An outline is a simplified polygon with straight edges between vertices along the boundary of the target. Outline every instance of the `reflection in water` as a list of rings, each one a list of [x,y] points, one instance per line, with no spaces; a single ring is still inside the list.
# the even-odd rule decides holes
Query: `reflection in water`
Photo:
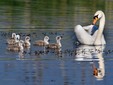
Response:
[[[75,57],[75,60],[78,61],[92,61],[93,62],[93,75],[99,80],[102,80],[105,75],[105,69],[103,55],[103,51],[105,47],[106,46],[92,46],[82,45],[77,48],[77,52],[75,53],[77,53]],[[96,65],[94,63],[96,63],[97,60],[98,62],[98,67],[96,67]]]
[[[28,47],[24,47],[24,49],[19,51],[18,53],[19,59],[23,59],[25,56],[25,54],[29,54],[30,52],[30,46],[26,46]]]
[[[24,54],[23,51],[21,51],[17,54],[19,54],[19,59],[23,59],[24,58]]]
[[[62,49],[61,48],[53,49],[48,49],[48,47],[45,51],[45,53],[53,53],[59,57],[62,57]]]
[[[96,76],[95,74],[93,75],[99,80],[103,79],[103,78],[105,75],[105,68],[104,64],[103,53],[102,55],[103,51],[103,48],[105,47],[101,47],[97,46],[95,48],[100,50],[101,52],[97,53],[97,56],[99,60],[98,62],[99,66],[96,70],[97,72]],[[96,66],[94,69],[94,73],[95,71]],[[101,48],[102,49],[100,49],[100,48]]]

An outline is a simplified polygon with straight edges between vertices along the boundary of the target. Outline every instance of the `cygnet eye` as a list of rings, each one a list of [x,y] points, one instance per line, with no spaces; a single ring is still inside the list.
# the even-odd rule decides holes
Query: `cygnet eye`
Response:
[[[61,39],[63,37],[58,36],[57,39]]]
[[[60,37],[57,38],[60,39]]]
[[[28,40],[29,39],[30,41],[30,37],[27,36],[26,39]]]

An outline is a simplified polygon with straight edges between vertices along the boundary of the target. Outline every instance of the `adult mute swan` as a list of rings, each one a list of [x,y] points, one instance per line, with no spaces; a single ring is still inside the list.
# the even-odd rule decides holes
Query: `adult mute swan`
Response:
[[[93,25],[85,26],[81,27],[83,26],[79,25],[75,26],[74,30],[78,40],[81,44],[94,45],[101,45],[106,44],[106,42],[104,38],[103,32],[105,23],[105,17],[104,13],[100,10],[98,11],[94,14],[93,21]],[[99,24],[99,28],[95,30],[95,31],[92,35],[91,32],[93,29],[94,31],[94,27],[96,23],[99,19],[100,20]]]

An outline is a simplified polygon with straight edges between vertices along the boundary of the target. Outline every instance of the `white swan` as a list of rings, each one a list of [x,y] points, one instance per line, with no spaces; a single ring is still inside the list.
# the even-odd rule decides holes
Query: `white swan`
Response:
[[[95,23],[100,19],[99,27],[98,30],[95,31],[93,35],[91,35],[91,30],[92,30],[94,25],[85,26],[83,27],[80,25],[75,26],[74,30],[78,40],[81,44],[94,45],[101,45],[106,44],[106,42],[104,38],[103,32],[105,23],[105,17],[104,13],[100,10],[98,11],[94,14],[93,24],[97,24]]]

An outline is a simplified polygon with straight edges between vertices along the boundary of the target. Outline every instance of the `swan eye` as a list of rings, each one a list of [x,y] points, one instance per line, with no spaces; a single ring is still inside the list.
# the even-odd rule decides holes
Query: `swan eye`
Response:
[[[98,15],[97,15],[92,18],[94,19],[98,18]]]

